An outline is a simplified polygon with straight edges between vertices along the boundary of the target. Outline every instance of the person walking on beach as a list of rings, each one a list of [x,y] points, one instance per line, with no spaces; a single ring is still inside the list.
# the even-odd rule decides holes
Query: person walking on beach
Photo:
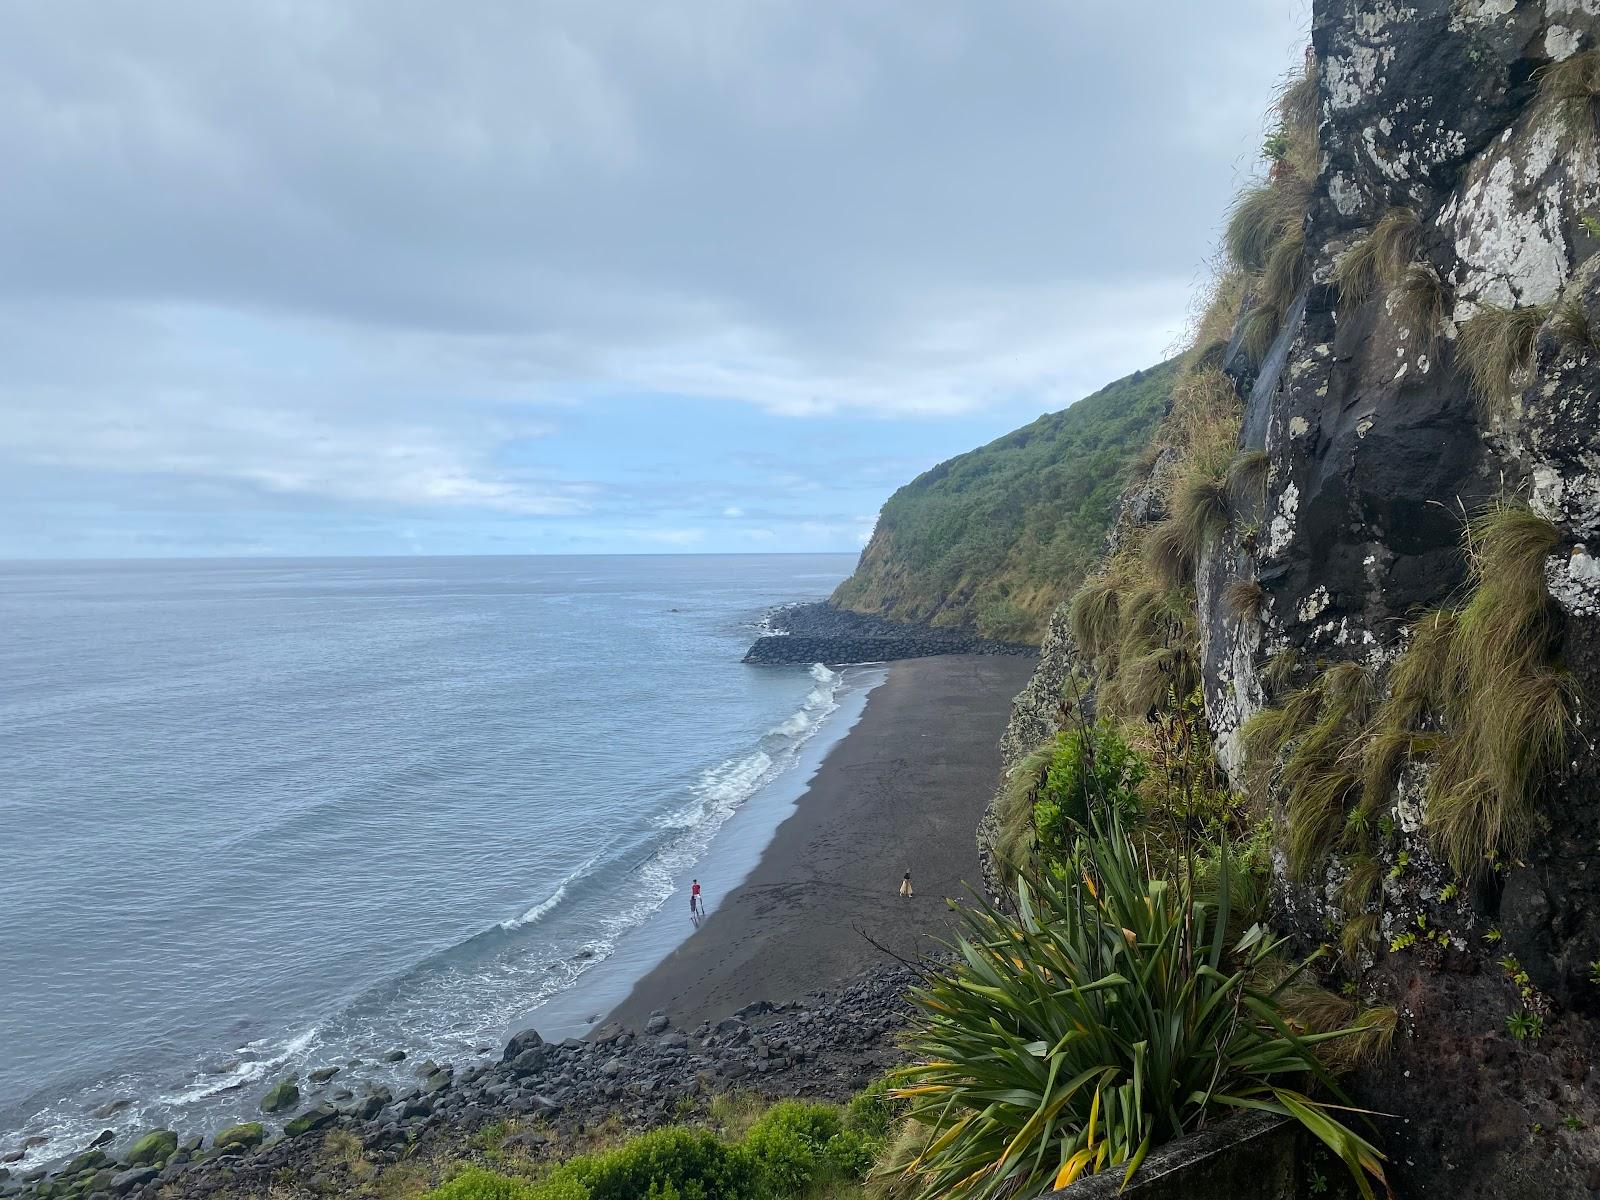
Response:
[[[908,869],[904,874],[899,890],[899,895],[904,898],[910,898],[914,895],[911,879],[911,874]]]
[[[696,878],[692,883],[690,896],[691,918],[697,925],[704,915],[703,902],[701,898],[701,886]]]

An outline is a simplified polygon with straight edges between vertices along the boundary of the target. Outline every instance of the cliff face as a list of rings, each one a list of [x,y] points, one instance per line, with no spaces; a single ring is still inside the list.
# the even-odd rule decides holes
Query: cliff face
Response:
[[[898,490],[885,505],[855,573],[836,592],[832,603],[854,612],[970,630],[999,641],[1038,643],[1053,608],[1076,586],[1095,559],[1114,511],[1121,479],[1165,410],[1175,364],[1166,363],[1117,381],[1059,413],[1050,414],[990,444],[939,465]]]
[[[1479,875],[1458,876],[1431,839],[1424,757],[1405,767],[1376,820],[1387,832],[1370,865],[1382,882],[1364,908],[1347,898],[1354,854],[1338,848],[1308,881],[1278,860],[1278,920],[1310,946],[1364,912],[1375,924],[1358,954],[1363,995],[1401,1009],[1394,1054],[1358,1080],[1357,1099],[1398,1119],[1380,1121],[1399,1195],[1450,1197],[1587,1196],[1600,1187],[1600,776],[1587,702],[1600,697],[1600,569],[1585,551],[1600,548],[1600,168],[1600,3],[1595,0],[1316,0],[1312,25],[1320,165],[1306,212],[1299,288],[1263,352],[1247,356],[1236,338],[1221,360],[1242,398],[1239,449],[1266,452],[1265,492],[1207,543],[1194,566],[1193,593],[1205,706],[1222,762],[1242,790],[1246,722],[1339,663],[1358,664],[1382,697],[1420,611],[1459,602],[1471,581],[1462,545],[1465,518],[1505,495],[1522,497],[1555,527],[1544,571],[1553,605],[1549,644],[1579,699],[1562,761],[1540,787],[1527,847]],[[1052,729],[1060,681],[1077,657],[1066,620],[1051,624],[1035,686],[1021,696],[1006,749],[1012,763]],[[1364,249],[1403,246],[1390,276],[1363,290],[1350,269]],[[1259,584],[1260,608],[1240,613],[1226,589],[1240,579]],[[1298,662],[1291,684],[1267,684],[1268,662]],[[1123,519],[1137,525],[1163,516],[1128,504]],[[1292,823],[1277,799],[1275,826]],[[1513,1028],[1520,1014],[1543,1024]]]

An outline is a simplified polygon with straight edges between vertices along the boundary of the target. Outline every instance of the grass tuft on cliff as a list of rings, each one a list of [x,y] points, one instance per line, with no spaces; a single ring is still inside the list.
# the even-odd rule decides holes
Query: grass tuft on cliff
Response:
[[[1457,339],[1457,360],[1466,372],[1471,390],[1487,419],[1505,413],[1520,389],[1519,384],[1533,364],[1537,333],[1551,312],[1551,305],[1541,305],[1512,308],[1484,303],[1461,327]]]
[[[1537,74],[1540,99],[1555,111],[1571,136],[1578,138],[1594,138],[1600,131],[1600,50],[1587,50],[1541,69]]]
[[[854,574],[834,593],[833,602],[842,608],[904,620],[975,629],[982,635],[1011,641],[1038,642],[1053,608],[1072,594],[1098,558],[1129,468],[1166,412],[1177,366],[1176,360],[1121,379],[1061,412],[1051,414],[985,446],[942,463],[898,490],[887,502]]]

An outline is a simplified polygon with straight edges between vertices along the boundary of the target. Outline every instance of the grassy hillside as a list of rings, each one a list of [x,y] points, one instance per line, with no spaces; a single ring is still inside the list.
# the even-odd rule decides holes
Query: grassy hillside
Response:
[[[1140,453],[1165,410],[1177,367],[1174,360],[1117,381],[1063,411],[1048,415],[987,445],[940,464],[898,490],[884,505],[875,531],[854,573],[835,593],[833,602],[849,610],[947,626],[973,626],[986,637],[1038,642],[1054,605],[1071,595],[1099,555],[1129,461]]]

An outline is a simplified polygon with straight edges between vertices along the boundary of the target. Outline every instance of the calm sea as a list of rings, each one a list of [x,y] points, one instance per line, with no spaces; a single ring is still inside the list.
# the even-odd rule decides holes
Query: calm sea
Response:
[[[170,1125],[195,1131],[252,1113],[267,1083],[287,1072],[405,1049],[416,1058],[469,1059],[547,1004],[582,1013],[584,980],[645,969],[688,930],[665,906],[693,872],[705,877],[714,906],[783,814],[807,768],[858,713],[873,674],[747,667],[738,662],[771,604],[824,596],[854,565],[838,555],[483,558],[0,564],[0,1152],[44,1134],[28,1163],[57,1158],[100,1130]],[[110,1118],[95,1112],[121,1099],[134,1101]]]

